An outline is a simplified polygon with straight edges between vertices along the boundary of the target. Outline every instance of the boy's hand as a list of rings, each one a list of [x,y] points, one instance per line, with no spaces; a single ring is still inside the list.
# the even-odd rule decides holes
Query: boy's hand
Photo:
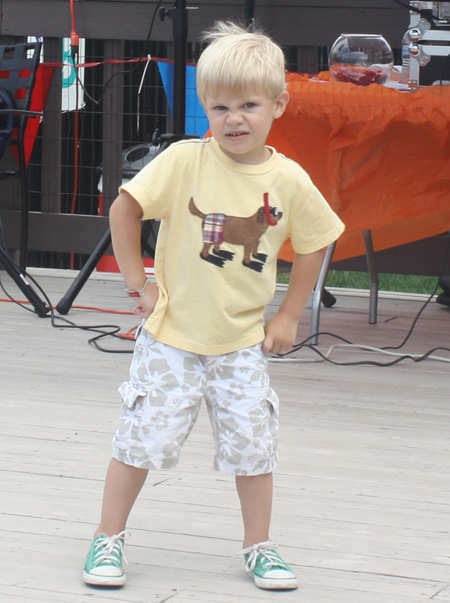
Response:
[[[278,313],[270,320],[265,324],[265,338],[262,345],[263,353],[282,354],[290,351],[295,341],[298,327],[298,321],[282,314]]]
[[[144,319],[149,317],[152,313],[155,307],[159,297],[159,292],[158,288],[154,283],[148,282],[144,292],[143,296],[139,298],[139,302],[136,306],[133,312],[136,315]]]
[[[321,249],[313,253],[304,255],[295,254],[288,290],[277,313],[265,326],[265,338],[262,348],[265,353],[282,354],[289,352],[295,341],[300,318],[317,280],[323,260],[325,249]]]

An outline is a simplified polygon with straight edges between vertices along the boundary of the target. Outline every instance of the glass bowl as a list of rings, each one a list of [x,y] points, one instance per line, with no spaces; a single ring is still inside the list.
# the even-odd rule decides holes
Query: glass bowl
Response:
[[[392,73],[394,62],[393,52],[386,40],[381,35],[361,34],[343,34],[334,42],[329,55],[329,68],[334,81],[349,82],[359,85],[366,86],[373,83],[382,84],[386,83]]]

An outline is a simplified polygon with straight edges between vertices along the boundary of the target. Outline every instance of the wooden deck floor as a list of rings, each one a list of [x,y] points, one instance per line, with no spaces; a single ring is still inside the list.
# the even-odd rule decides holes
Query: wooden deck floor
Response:
[[[0,603],[174,602],[253,603],[264,601],[295,603],[409,603],[450,601],[450,366],[439,361],[407,362],[387,369],[370,366],[338,366],[327,363],[272,364],[272,381],[282,400],[280,461],[276,476],[272,538],[280,543],[282,555],[297,570],[301,585],[297,591],[281,593],[258,590],[243,571],[242,560],[232,558],[240,548],[241,522],[233,479],[211,471],[213,448],[206,412],[202,413],[176,471],[151,474],[129,521],[127,584],[123,589],[102,590],[85,586],[81,579],[82,564],[99,515],[104,477],[120,401],[116,388],[127,375],[130,355],[101,353],[88,343],[89,332],[51,327],[50,319],[41,319],[10,302],[0,303],[0,560]],[[368,298],[341,294],[334,308],[322,311],[321,328],[371,346],[399,345],[423,302],[398,296],[380,300],[378,325],[368,325]],[[450,346],[450,310],[433,303],[429,304],[404,350],[422,353],[435,346]],[[74,303],[118,310],[132,309],[117,278],[90,279]],[[73,307],[67,318],[78,324],[118,324],[124,332],[137,323],[133,316],[107,315]],[[39,273],[38,280],[55,305],[72,282],[56,272]],[[389,360],[379,354],[347,349],[332,354],[335,361]],[[0,273],[8,292],[21,298],[8,277]],[[309,335],[307,311],[298,337]],[[104,346],[130,348],[130,344],[108,340]],[[335,341],[322,337],[319,349],[326,350]],[[268,312],[273,312],[282,294],[278,293]],[[307,350],[299,355],[304,359],[316,358]]]

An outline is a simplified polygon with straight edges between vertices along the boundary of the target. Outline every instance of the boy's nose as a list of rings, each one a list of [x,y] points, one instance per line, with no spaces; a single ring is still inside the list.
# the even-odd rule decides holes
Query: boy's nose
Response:
[[[228,115],[228,123],[233,124],[237,124],[242,123],[243,119],[243,117],[240,111],[230,111]]]

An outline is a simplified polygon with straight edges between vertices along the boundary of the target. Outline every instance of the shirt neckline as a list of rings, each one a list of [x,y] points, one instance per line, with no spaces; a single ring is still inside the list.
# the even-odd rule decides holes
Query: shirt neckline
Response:
[[[278,162],[279,156],[276,150],[270,146],[266,146],[271,152],[271,157],[264,163],[255,165],[251,164],[245,164],[237,162],[224,153],[215,139],[212,136],[210,139],[211,147],[214,153],[220,161],[222,163],[229,169],[235,172],[250,175],[259,175],[267,173],[273,169]]]

